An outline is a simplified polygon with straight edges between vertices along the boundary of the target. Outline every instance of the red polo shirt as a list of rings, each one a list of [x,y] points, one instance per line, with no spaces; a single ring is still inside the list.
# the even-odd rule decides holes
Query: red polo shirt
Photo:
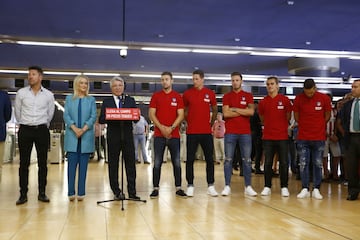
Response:
[[[210,109],[211,106],[215,106],[217,105],[215,93],[210,89],[204,87],[200,90],[194,87],[184,92],[183,96],[184,104],[188,109],[187,118],[186,118],[188,125],[187,134],[211,134]]]
[[[243,109],[247,108],[249,104],[253,104],[254,103],[253,99],[253,95],[251,93],[241,90],[241,91],[237,93],[233,91],[230,92],[224,95],[223,100],[223,106],[228,106],[231,108],[239,108]],[[251,133],[250,122],[250,117],[244,116],[237,116],[239,117],[225,118],[225,122],[226,134],[249,134]]]
[[[292,105],[289,99],[285,95],[279,94],[273,98],[269,96],[264,97],[264,99],[260,101],[258,107],[258,111],[259,115],[263,117],[263,122],[264,126],[263,131],[263,140],[288,140],[288,126],[289,124],[287,118],[287,114],[292,112]]]
[[[183,101],[181,95],[175,91],[172,91],[166,94],[162,89],[161,91],[154,93],[151,99],[150,103],[149,108],[156,108],[156,116],[160,122],[162,124],[166,126],[171,126],[177,117],[177,109],[183,109],[184,107]],[[180,138],[178,126],[172,132],[172,138]],[[161,131],[156,126],[154,134],[157,137],[162,137]]]
[[[331,105],[330,98],[325,94],[316,91],[312,98],[308,98],[304,93],[297,95],[294,101],[294,113],[298,113],[299,117],[298,124],[298,140],[326,140],[326,131],[325,112],[331,112]]]

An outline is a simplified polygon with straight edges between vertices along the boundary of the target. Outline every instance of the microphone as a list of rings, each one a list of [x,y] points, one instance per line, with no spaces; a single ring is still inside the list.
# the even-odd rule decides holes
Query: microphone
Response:
[[[125,96],[123,92],[120,97],[120,99],[123,106],[125,102]]]

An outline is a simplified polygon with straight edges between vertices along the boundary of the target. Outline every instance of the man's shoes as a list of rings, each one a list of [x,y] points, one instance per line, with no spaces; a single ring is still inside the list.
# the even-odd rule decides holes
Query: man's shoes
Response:
[[[123,200],[125,199],[125,195],[121,192],[119,193],[114,196],[114,200],[118,201]]]
[[[185,192],[181,189],[180,189],[176,191],[176,196],[184,198],[187,198],[187,196]]]
[[[298,193],[297,198],[301,199],[308,198],[310,197],[310,193],[308,189],[307,188],[303,188],[299,194]]]
[[[347,200],[350,201],[354,201],[358,199],[358,194],[350,194],[347,196]]]
[[[132,200],[140,200],[140,197],[135,194],[129,194],[129,199]]]
[[[271,195],[271,188],[267,187],[264,187],[264,188],[261,193],[261,196],[267,196]]]
[[[16,205],[21,205],[27,202],[27,196],[25,195],[21,195],[17,201],[16,200]]]
[[[283,187],[282,189],[281,187],[281,196],[284,197],[289,197],[290,195],[290,194],[287,187]]]
[[[155,199],[153,198],[157,198],[159,194],[159,190],[158,189],[154,189],[150,195],[150,198]]]
[[[315,188],[314,188],[312,192],[312,198],[314,198],[318,200],[322,200],[323,198],[323,197],[320,193],[319,189]]]
[[[245,195],[253,197],[257,196],[257,194],[251,186],[250,185],[245,188],[245,193],[244,191]]]
[[[222,196],[227,196],[231,194],[231,189],[229,185],[226,185],[221,193]]]
[[[263,173],[265,172],[260,169],[256,169],[255,172],[255,174],[265,174]]]
[[[144,164],[152,164],[148,161],[144,161]]]
[[[68,196],[69,201],[74,201],[76,197],[74,196],[76,195],[70,195],[72,196]]]
[[[187,188],[186,195],[189,197],[193,197],[194,195],[194,187],[192,186],[188,186]]]
[[[219,196],[218,195],[217,191],[216,191],[214,186],[212,185],[213,186],[209,186],[207,192],[210,196],[215,197]]]
[[[47,194],[43,193],[38,195],[38,200],[42,202],[47,202],[45,203],[50,202],[50,199],[45,195]]]

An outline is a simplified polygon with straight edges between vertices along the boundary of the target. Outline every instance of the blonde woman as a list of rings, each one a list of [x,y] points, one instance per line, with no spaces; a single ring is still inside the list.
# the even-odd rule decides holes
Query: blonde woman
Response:
[[[74,78],[74,93],[66,97],[64,116],[64,120],[66,125],[64,144],[65,151],[67,152],[68,162],[68,196],[70,201],[75,200],[75,183],[76,171],[78,167],[78,186],[77,197],[78,201],[82,201],[85,196],[85,186],[88,161],[91,153],[93,153],[95,149],[94,124],[96,120],[96,105],[95,98],[89,95],[89,80],[87,76],[83,75],[80,75]]]

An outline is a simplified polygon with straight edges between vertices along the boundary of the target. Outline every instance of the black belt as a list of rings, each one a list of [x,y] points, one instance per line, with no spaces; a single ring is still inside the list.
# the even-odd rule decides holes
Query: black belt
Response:
[[[33,125],[28,125],[20,124],[20,127],[31,129],[32,129],[47,128],[47,124]]]

